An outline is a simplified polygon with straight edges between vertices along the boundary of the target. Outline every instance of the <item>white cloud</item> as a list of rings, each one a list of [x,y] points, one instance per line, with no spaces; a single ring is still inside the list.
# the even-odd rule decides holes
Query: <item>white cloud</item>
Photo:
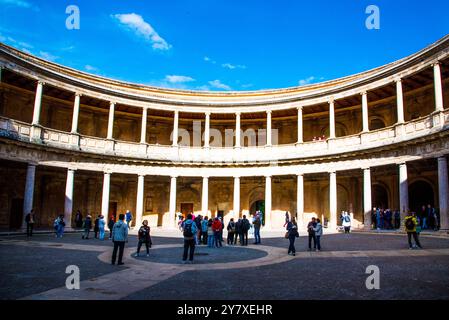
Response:
[[[316,77],[312,76],[308,77],[309,78],[299,80],[298,83],[301,86],[306,85],[312,83],[315,79],[316,81]]]
[[[196,80],[188,76],[176,75],[166,75],[165,80],[169,82],[170,83],[181,83],[194,81]]]
[[[35,11],[39,11],[39,8],[36,6],[24,0],[0,0],[0,3],[7,6],[13,6],[26,9],[31,9]]]
[[[137,35],[141,36],[151,43],[154,50],[169,50],[172,46],[169,44],[161,37],[159,35],[149,23],[145,22],[143,18],[139,15],[134,13],[128,14],[116,14],[112,16],[122,24],[126,26],[130,29],[135,31]]]
[[[98,68],[95,67],[90,65],[87,65],[84,67],[86,71],[92,72],[96,72],[99,71]]]
[[[247,83],[249,84],[242,84],[241,87],[244,88],[249,88],[253,86],[253,84],[251,83]]]
[[[234,65],[230,63],[225,63],[221,65],[223,66],[221,67],[227,68],[232,70],[233,69],[239,68],[240,69],[246,69],[246,66],[244,65]]]
[[[217,61],[213,60],[207,56],[205,56],[204,59],[204,61],[209,62],[213,64],[216,64],[216,62]]]
[[[50,61],[54,61],[60,57],[58,57],[53,55],[49,53],[44,51],[40,51],[38,55],[40,57],[43,59]]]
[[[209,81],[208,84],[212,87],[217,89],[230,90],[231,90],[231,87],[223,83],[219,80],[212,80],[214,81]]]

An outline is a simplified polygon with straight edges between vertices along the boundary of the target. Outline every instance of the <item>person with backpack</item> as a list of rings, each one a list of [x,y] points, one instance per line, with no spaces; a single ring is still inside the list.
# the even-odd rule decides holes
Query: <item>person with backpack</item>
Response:
[[[193,263],[194,252],[195,248],[195,237],[197,233],[197,227],[193,220],[192,219],[192,214],[188,214],[187,217],[182,226],[183,233],[184,239],[184,246],[183,259],[182,259],[184,263],[187,263],[187,256],[190,248],[189,259],[190,263]]]
[[[106,222],[103,215],[101,215],[100,214],[98,223],[99,233],[99,239],[104,241],[105,231]]]
[[[314,250],[316,250],[316,236],[315,232],[316,224],[316,219],[314,216],[310,222],[309,222],[307,226],[308,238],[308,247],[309,247],[308,251],[311,251],[312,249],[311,244],[313,239],[314,246]]]
[[[112,240],[114,245],[113,250],[111,264],[115,265],[116,260],[117,256],[117,250],[118,252],[118,265],[123,265],[123,256],[125,244],[128,240],[128,224],[124,223],[125,215],[120,213],[119,217],[119,221],[114,224],[113,231]]]
[[[92,227],[92,223],[91,216],[89,215],[87,215],[85,221],[84,219],[83,227],[84,231],[82,237],[82,239],[89,239],[89,235],[91,227]]]
[[[291,252],[294,257],[296,253],[295,245],[294,247],[295,239],[299,236],[298,227],[294,217],[292,217],[291,221],[287,222],[286,228],[287,232],[286,237],[289,241],[288,256]]]
[[[209,222],[208,216],[205,216],[203,220],[201,222],[201,229],[202,243],[203,245],[207,245],[208,243],[208,220]]]
[[[96,239],[98,238],[99,228],[99,224],[100,216],[97,216],[97,217],[94,222],[94,238]]]
[[[143,243],[146,247],[147,257],[149,256],[149,248],[151,248],[152,244],[150,233],[150,228],[148,225],[148,221],[144,219],[143,223],[138,232],[138,244],[137,248],[136,257],[139,257],[140,251]]]
[[[242,245],[247,246],[248,244],[248,231],[250,230],[251,226],[251,225],[249,221],[246,217],[246,215],[243,215],[242,224],[242,231],[241,229],[242,234],[242,238],[243,242]]]
[[[235,242],[233,243],[237,244],[237,239],[242,246],[243,241],[242,238],[243,238],[242,229],[242,220],[243,219],[239,218],[236,223],[235,240]]]
[[[214,246],[214,234],[212,224],[213,226],[213,220],[211,219],[210,218],[207,222],[207,244],[209,248],[213,248]]]
[[[27,237],[32,237],[35,222],[35,218],[34,209],[30,209],[32,210],[26,215],[25,219],[26,225],[26,229]]]
[[[405,230],[407,233],[409,248],[410,249],[412,249],[418,247],[422,249],[416,229],[418,225],[418,223],[416,219],[416,215],[413,213],[405,217],[404,223],[405,227]],[[414,246],[411,240],[412,236],[413,236],[415,242]]]
[[[345,234],[349,234],[350,233],[351,223],[351,218],[348,212],[343,212],[342,222],[342,226],[343,224]]]
[[[202,230],[201,226],[202,216],[200,215],[198,215],[195,219],[194,221],[197,227],[197,233],[195,238],[196,244],[196,245],[200,245],[201,243],[201,230]]]
[[[321,246],[320,241],[321,237],[323,234],[323,229],[320,218],[316,220],[316,225],[314,229],[315,233],[316,243],[317,251],[321,251]]]
[[[228,245],[232,245],[234,244],[235,232],[235,223],[233,218],[231,218],[228,224],[227,228],[228,234],[227,239],[227,243]]]
[[[258,214],[256,214],[253,221],[254,232],[254,236],[255,240],[254,244],[259,244],[261,243],[260,234],[261,222],[260,215]]]
[[[129,209],[128,211],[127,209],[126,214],[126,221],[128,228],[129,229],[130,229],[133,216],[132,215]]]
[[[213,222],[212,227],[214,235],[214,241],[215,247],[222,247],[221,236],[220,238],[220,233],[222,229],[222,224],[219,219],[220,218],[216,217]]]

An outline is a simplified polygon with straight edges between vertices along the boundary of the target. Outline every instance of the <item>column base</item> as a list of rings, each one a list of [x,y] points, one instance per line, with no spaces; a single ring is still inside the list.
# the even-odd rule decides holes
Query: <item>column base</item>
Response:
[[[445,122],[445,118],[444,113],[443,111],[435,111],[431,113],[432,119],[432,126],[435,127],[441,127],[443,126]]]

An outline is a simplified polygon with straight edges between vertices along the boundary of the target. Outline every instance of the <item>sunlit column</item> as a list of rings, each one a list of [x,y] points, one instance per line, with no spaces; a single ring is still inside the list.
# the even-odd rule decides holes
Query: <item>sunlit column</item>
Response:
[[[303,174],[298,174],[297,177],[297,222],[300,227],[304,226],[304,178]]]
[[[441,69],[440,64],[441,63],[437,62],[433,64],[434,74],[434,79],[435,99],[435,111],[444,111],[443,98],[442,82],[441,75]]]
[[[371,173],[370,168],[364,168],[363,171],[363,186],[364,184],[363,193],[363,200],[364,220],[364,224],[365,228],[370,229],[372,221],[371,220],[372,201],[371,196]]]
[[[297,143],[302,143],[303,141],[303,111],[302,106],[301,106],[297,108],[298,112],[298,116],[297,125],[298,129],[297,134]]]
[[[266,144],[267,146],[271,146],[272,144],[272,112],[273,111],[269,110],[265,113],[267,113],[267,123],[266,128],[267,126],[266,133]]]
[[[205,215],[203,216],[208,215],[208,177],[206,176],[203,177],[202,190],[202,214]]]
[[[80,106],[80,100],[81,94],[79,93],[75,93],[74,108],[73,110],[72,125],[71,133],[77,133],[78,131],[79,114]]]
[[[403,163],[399,165],[399,191],[400,203],[401,217],[401,221],[405,221],[404,220],[405,217],[408,212],[409,207],[408,186],[407,166],[406,163]]]
[[[266,176],[265,179],[266,179],[265,188],[265,228],[270,229],[272,228],[271,220],[272,202],[272,181],[271,176]]]
[[[236,131],[235,138],[236,136],[235,145],[236,147],[240,147],[241,145],[241,115],[240,113],[236,113]]]
[[[400,123],[404,123],[404,109],[403,94],[402,83],[401,79],[397,79],[396,82],[397,102],[397,123],[402,124]]]
[[[23,211],[22,228],[26,228],[25,218],[26,216],[33,208],[34,191],[35,185],[35,178],[36,166],[33,164],[28,164],[26,176],[25,189],[24,194],[23,207]]]
[[[38,81],[36,90],[34,107],[33,116],[32,125],[39,125],[40,121],[41,107],[42,98],[42,94],[43,90],[44,82],[40,81]]]
[[[136,213],[135,228],[139,228],[142,222],[142,218],[144,214],[144,187],[145,175],[138,175],[137,196],[136,209]]]
[[[329,191],[329,203],[330,209],[329,207],[330,217],[329,226],[331,230],[335,230],[337,226],[337,187],[336,172],[330,172],[329,174],[330,178]]]
[[[145,142],[146,144],[146,138],[147,120],[147,114],[148,110],[147,108],[143,108],[142,116],[141,127],[141,134],[140,143],[144,144]]]
[[[108,122],[107,139],[113,139],[113,132],[114,120],[115,104],[114,102],[110,102],[110,105]]]
[[[233,207],[234,215],[234,219],[238,219],[240,215],[240,177],[236,176],[235,178],[234,176],[234,192],[233,203],[234,201]]]
[[[363,92],[362,95],[362,120],[363,124],[362,128],[362,132],[368,132],[369,130],[369,123],[368,118],[369,120],[368,107],[368,103],[367,92]]]
[[[179,111],[176,110],[174,113],[174,117],[173,134],[173,138],[172,145],[174,146],[178,146],[178,135],[179,117]]]
[[[438,160],[438,175],[439,197],[440,223],[441,227],[440,229],[447,231],[449,228],[449,223],[448,200],[448,194],[449,196],[448,180],[447,161],[446,157],[439,157]]]
[[[206,115],[205,122],[204,143],[204,147],[207,148],[209,147],[210,135],[210,114],[209,112],[204,115]]]
[[[64,213],[64,220],[68,228],[71,228],[72,215],[73,207],[73,198],[74,182],[74,178],[75,170],[69,168],[67,172],[66,187],[65,192]]]
[[[330,98],[329,103],[329,138],[332,139],[336,137],[335,130],[335,113],[334,100]]]
[[[109,212],[109,208],[110,188],[110,178],[111,174],[105,171],[104,176],[103,183],[102,202],[101,213],[106,219],[108,216]]]
[[[176,223],[176,203],[177,183],[177,179],[176,175],[171,177],[170,190],[170,194],[169,213],[169,227],[175,227]]]

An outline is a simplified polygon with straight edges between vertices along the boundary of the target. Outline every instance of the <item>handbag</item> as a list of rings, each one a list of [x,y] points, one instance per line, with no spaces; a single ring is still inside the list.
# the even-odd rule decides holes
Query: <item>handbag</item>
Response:
[[[289,231],[286,232],[284,237],[287,239],[289,238]]]

